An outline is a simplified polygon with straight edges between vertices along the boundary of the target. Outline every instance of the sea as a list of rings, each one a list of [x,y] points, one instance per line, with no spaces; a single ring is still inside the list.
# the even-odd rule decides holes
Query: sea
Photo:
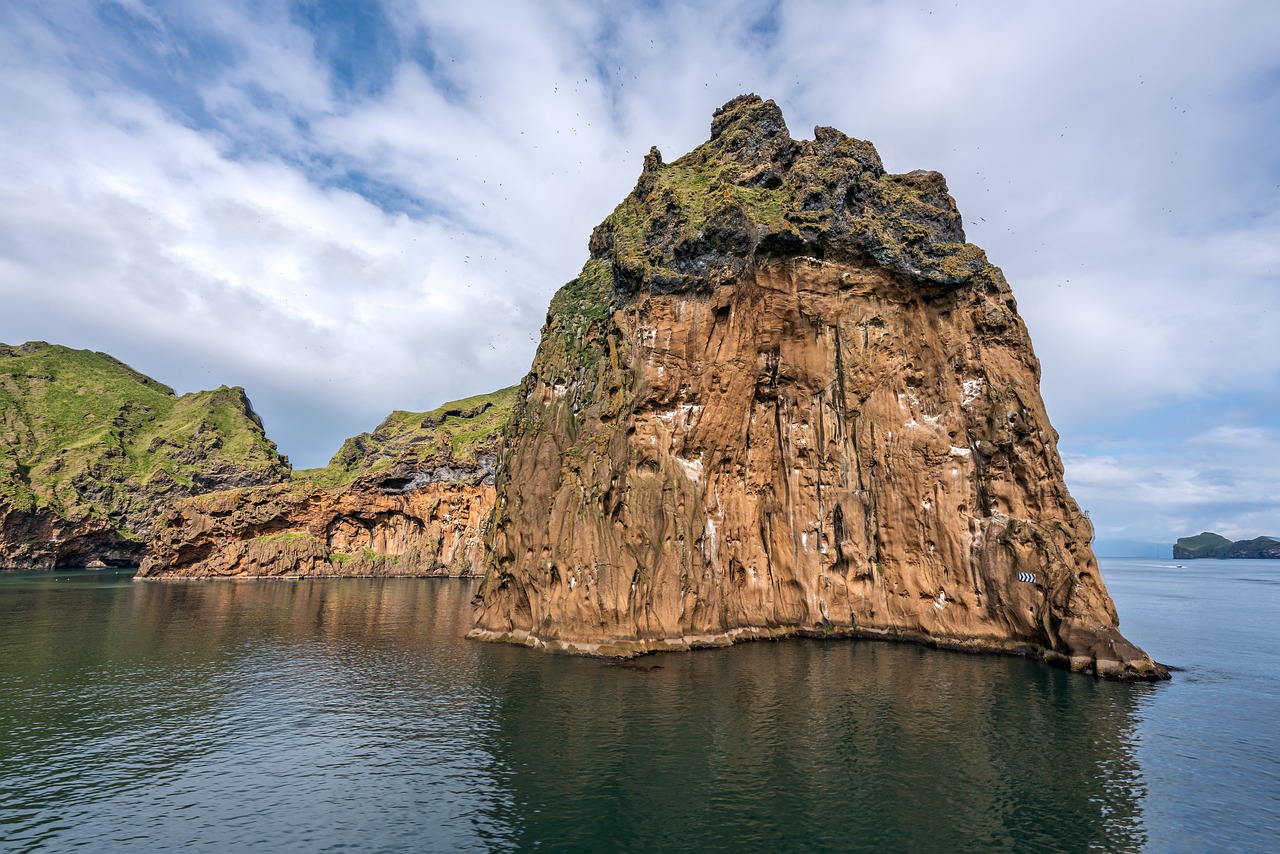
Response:
[[[1104,559],[1101,566],[1127,636],[1175,671],[1167,684],[1118,684],[1012,657],[969,655],[889,642],[797,639],[643,658],[627,665],[465,640],[475,582],[455,579],[347,579],[135,583],[119,570],[0,573],[0,851],[403,851],[1280,852],[1280,561]]]

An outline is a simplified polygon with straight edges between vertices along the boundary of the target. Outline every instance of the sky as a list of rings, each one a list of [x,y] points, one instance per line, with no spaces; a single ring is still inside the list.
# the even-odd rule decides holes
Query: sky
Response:
[[[518,382],[529,366],[551,294],[581,269],[590,232],[632,188],[651,144],[670,161],[706,140],[713,110],[744,91],[777,101],[796,139],[825,124],[874,143],[889,170],[933,169],[944,173],[973,241],[1007,274],[1043,367],[1042,389],[1073,493],[1096,523],[1099,553],[1136,554],[1205,529],[1233,538],[1280,534],[1280,51],[1280,5],[1266,0],[1079,2],[643,2],[510,2],[198,0],[5,0],[0,22],[0,342],[40,340],[107,352],[181,392],[244,385],[271,436],[297,467],[323,465],[346,437],[371,428],[393,409],[420,410]]]

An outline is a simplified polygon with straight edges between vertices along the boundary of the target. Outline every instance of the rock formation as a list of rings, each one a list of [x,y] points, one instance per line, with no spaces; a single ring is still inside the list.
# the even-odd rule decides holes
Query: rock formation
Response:
[[[572,652],[621,656],[799,634],[909,639],[949,648],[1021,653],[1115,678],[1168,678],[1164,669],[1124,638],[1090,546],[1093,530],[1064,485],[1056,441],[1038,390],[1039,366],[1009,287],[981,250],[965,241],[961,220],[941,174],[887,174],[872,145],[820,126],[813,141],[792,140],[774,103],[743,95],[715,113],[710,141],[669,165],[651,150],[635,189],[592,234],[587,265],[553,299],[534,362],[520,389],[499,468],[491,556],[477,601],[475,637]]]
[[[1179,538],[1173,548],[1173,558],[1180,559],[1215,558],[1222,559],[1280,559],[1280,539],[1266,536],[1260,536],[1249,540],[1231,541],[1221,535],[1211,532],[1203,532],[1197,536]]]
[[[136,578],[302,576],[377,576],[472,575],[483,564],[483,536],[494,502],[493,478],[502,428],[507,422],[516,390],[508,389],[449,404],[427,413],[394,412],[375,430],[347,440],[326,469],[296,471],[291,482],[274,486],[215,493],[175,503],[157,527]]]
[[[225,387],[181,396],[107,355],[33,341],[18,348],[0,344],[0,567],[41,568],[96,565],[137,565],[156,517],[173,499],[214,490],[280,482],[289,475],[289,464],[268,438],[243,389]]]

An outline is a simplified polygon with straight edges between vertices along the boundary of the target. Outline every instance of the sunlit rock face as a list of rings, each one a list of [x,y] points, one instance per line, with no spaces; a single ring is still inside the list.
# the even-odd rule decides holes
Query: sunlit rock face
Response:
[[[173,504],[159,520],[136,578],[143,579],[187,577],[476,575],[483,564],[484,536],[495,503],[494,472],[501,440],[514,400],[514,387],[445,404],[429,412],[395,411],[372,431],[348,439],[326,468],[295,472],[289,482],[266,487],[217,492]]]
[[[139,570],[137,578],[388,576],[473,575],[482,563],[484,529],[493,505],[493,485],[480,482],[431,482],[406,492],[389,492],[366,480],[341,488],[281,486],[216,493],[176,503],[163,518]]]
[[[871,144],[819,127],[812,141],[792,140],[774,103],[745,95],[716,112],[710,141],[670,165],[651,151],[635,190],[594,233],[584,272],[554,297],[536,358],[520,389],[499,472],[489,563],[477,602],[475,637],[578,653],[624,655],[799,634],[902,638],[953,648],[1020,653],[1115,678],[1166,678],[1165,670],[1124,638],[1089,544],[1093,529],[1069,494],[1039,390],[1039,366],[1005,278],[965,236],[954,202],[938,173],[886,174]]]

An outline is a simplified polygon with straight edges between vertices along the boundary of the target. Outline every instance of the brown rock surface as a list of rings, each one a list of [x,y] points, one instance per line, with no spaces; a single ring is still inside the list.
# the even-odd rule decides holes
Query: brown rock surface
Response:
[[[295,472],[293,482],[270,487],[224,491],[176,503],[158,523],[136,578],[306,576],[383,576],[474,575],[483,564],[484,535],[494,503],[493,479],[502,428],[507,424],[515,389],[505,390],[448,404],[428,413],[395,412],[373,431],[347,440],[327,468]]]
[[[387,492],[366,481],[344,488],[282,486],[216,493],[177,503],[162,520],[137,577],[193,577],[471,575],[482,564],[483,532],[493,506],[493,485],[479,482],[433,482],[407,492]]]
[[[1069,494],[1039,390],[1039,366],[1006,281],[969,243],[941,175],[886,175],[871,145],[819,127],[814,141],[792,141],[774,104],[744,95],[717,112],[710,141],[669,166],[652,151],[635,192],[595,231],[585,271],[554,298],[535,361],[520,390],[499,471],[491,557],[477,601],[475,637],[578,653],[628,655],[798,634],[910,639],[950,648],[1018,653],[1116,678],[1167,678],[1167,672],[1124,638],[1090,546],[1092,527]]]

